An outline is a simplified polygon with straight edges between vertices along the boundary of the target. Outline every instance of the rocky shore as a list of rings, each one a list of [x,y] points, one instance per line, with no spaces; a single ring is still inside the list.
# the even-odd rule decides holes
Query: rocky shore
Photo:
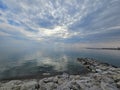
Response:
[[[40,79],[19,80],[3,81],[0,82],[0,90],[120,90],[120,68],[118,67],[113,66],[106,63],[102,63],[92,59],[86,58],[79,58],[77,59],[80,63],[80,64],[89,70],[89,73],[88,73],[84,75],[70,75],[65,73],[62,75],[58,75],[51,77],[45,78],[38,80]]]

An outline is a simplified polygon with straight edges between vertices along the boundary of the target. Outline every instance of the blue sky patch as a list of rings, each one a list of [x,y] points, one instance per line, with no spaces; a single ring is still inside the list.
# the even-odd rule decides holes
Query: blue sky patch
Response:
[[[7,6],[0,0],[0,9],[2,10],[6,10],[7,8]]]

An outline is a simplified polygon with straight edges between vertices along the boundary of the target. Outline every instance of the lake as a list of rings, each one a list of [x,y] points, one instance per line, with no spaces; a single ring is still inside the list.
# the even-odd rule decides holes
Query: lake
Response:
[[[82,50],[73,51],[75,50],[69,51],[44,51],[44,52],[40,50],[29,51],[21,52],[17,51],[19,52],[10,53],[12,52],[1,52],[0,55],[0,78],[10,78],[26,76],[33,75],[42,75],[40,76],[48,75],[61,74],[64,72],[71,74],[77,74],[84,73],[85,70],[76,59],[79,57],[83,57],[94,58],[97,60],[111,64],[116,66],[120,66],[120,50],[105,50],[81,49]]]

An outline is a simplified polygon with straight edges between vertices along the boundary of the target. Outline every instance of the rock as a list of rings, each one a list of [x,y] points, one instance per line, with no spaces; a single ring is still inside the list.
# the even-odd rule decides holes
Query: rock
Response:
[[[54,81],[53,80],[53,78],[44,78],[43,81],[44,82],[46,83]]]
[[[101,82],[101,89],[104,90],[120,90],[114,85],[116,84],[104,83],[106,82]]]
[[[75,80],[79,80],[80,79],[80,75],[76,75],[75,78]]]
[[[71,82],[70,89],[75,90],[82,90],[82,88],[80,86],[77,82]]]
[[[102,73],[102,70],[100,69],[96,69],[96,72],[101,73]]]
[[[120,88],[120,81],[116,83],[117,87]]]
[[[37,90],[41,87],[40,86],[38,82],[36,85],[35,83],[35,89],[37,89]]]
[[[61,78],[59,79],[58,80],[58,84],[62,84],[65,80],[66,79]]]
[[[51,74],[49,73],[43,73],[44,76],[49,76]]]
[[[47,84],[48,86],[48,90],[53,90],[57,88],[57,84],[53,83],[55,82],[51,82]]]
[[[58,83],[58,77],[56,76],[53,80],[54,83]]]
[[[69,78],[69,74],[65,73],[63,73],[62,78],[67,79]]]
[[[114,78],[115,82],[119,82],[120,80],[120,74],[115,74],[117,75],[113,75],[113,80]]]

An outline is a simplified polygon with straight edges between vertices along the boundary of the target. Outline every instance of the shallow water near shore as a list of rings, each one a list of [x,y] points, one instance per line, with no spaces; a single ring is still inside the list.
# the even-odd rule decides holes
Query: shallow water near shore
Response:
[[[113,65],[118,66],[120,66],[120,50],[98,50],[80,49],[82,50],[74,51],[57,51],[57,50],[50,52],[52,51],[45,51],[43,52],[39,50],[30,51],[23,53],[22,51],[22,53],[18,51],[17,53],[7,53],[6,55],[2,55],[1,53],[0,60],[0,78],[6,78],[17,77],[31,75],[37,75],[37,74],[42,76],[46,75],[50,75],[59,74],[65,72],[71,74],[79,74],[84,73],[84,69],[82,68],[80,64],[76,59],[79,57],[84,57],[93,58],[102,62],[106,62]]]

